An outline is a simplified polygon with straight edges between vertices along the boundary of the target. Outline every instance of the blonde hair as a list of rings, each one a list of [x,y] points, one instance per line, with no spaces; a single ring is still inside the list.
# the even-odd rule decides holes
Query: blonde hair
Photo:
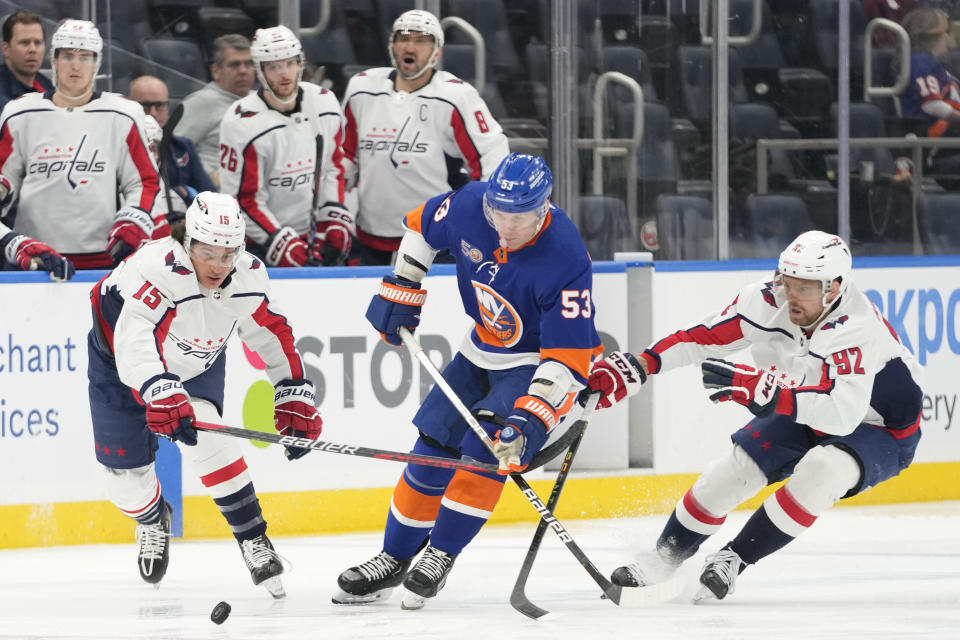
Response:
[[[943,10],[931,7],[920,7],[910,11],[904,18],[901,24],[907,32],[910,38],[912,51],[930,52],[938,39],[949,30],[949,18]]]

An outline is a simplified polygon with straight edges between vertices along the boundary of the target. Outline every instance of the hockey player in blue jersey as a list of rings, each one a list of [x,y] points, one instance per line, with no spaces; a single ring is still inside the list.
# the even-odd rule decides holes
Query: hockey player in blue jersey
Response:
[[[593,366],[588,387],[604,394],[597,406],[603,408],[636,393],[649,376],[692,364],[701,366],[703,383],[714,402],[733,401],[747,408],[755,417],[731,436],[733,447],[709,465],[677,505],[652,550],[612,574],[612,581],[623,586],[646,587],[665,580],[722,526],[728,513],[770,483],[790,479],[763,502],[732,541],[707,558],[699,579],[702,586],[695,598],[723,598],[733,592],[739,572],[780,549],[806,530],[835,502],[862,492],[900,473],[912,460],[920,438],[922,391],[918,384],[919,367],[884,317],[852,281],[852,257],[843,239],[817,230],[801,234],[782,252],[773,279],[744,286],[728,306],[657,341],[639,355],[615,352]],[[736,352],[749,348],[753,366],[733,362]]]
[[[389,344],[400,345],[399,326],[415,330],[427,291],[420,286],[437,252],[446,249],[455,257],[458,286],[464,310],[476,323],[464,345],[445,369],[444,377],[494,441],[494,455],[481,443],[440,389],[434,386],[412,421],[420,434],[412,450],[418,453],[499,463],[499,473],[481,474],[408,464],[396,486],[387,517],[382,551],[371,559],[341,573],[333,602],[343,604],[368,603],[385,597],[401,582],[406,589],[403,608],[419,608],[443,587],[456,558],[491,516],[509,473],[524,470],[585,385],[592,358],[603,350],[593,322],[592,264],[576,228],[564,212],[549,201],[553,178],[542,158],[511,153],[498,165],[487,182],[472,182],[458,190],[434,197],[407,215],[393,275],[385,277],[365,316]],[[412,560],[422,548],[424,553],[408,573]]]
[[[174,229],[171,236],[146,243],[94,286],[91,296],[95,324],[88,337],[89,393],[97,461],[106,469],[108,498],[126,515],[137,521],[140,576],[155,585],[163,579],[168,565],[171,508],[164,498],[154,467],[158,435],[183,444],[185,456],[220,510],[237,541],[254,584],[263,584],[275,598],[284,595],[279,576],[284,569],[266,533],[267,525],[245,461],[234,440],[194,429],[195,420],[218,422],[223,410],[227,342],[234,332],[266,362],[266,373],[275,387],[275,427],[280,433],[314,439],[321,434],[322,421],[316,409],[313,384],[308,380],[289,323],[270,296],[268,279],[263,262],[243,251],[246,226],[236,199],[226,194],[202,192],[187,209],[183,228]],[[310,450],[288,447],[287,457],[295,460]]]

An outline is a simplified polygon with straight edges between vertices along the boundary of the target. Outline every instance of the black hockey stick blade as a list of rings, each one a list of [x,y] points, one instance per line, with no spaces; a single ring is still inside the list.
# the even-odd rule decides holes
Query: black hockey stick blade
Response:
[[[525,592],[525,587],[541,544],[545,535],[548,524],[545,520],[541,519],[536,530],[510,596],[510,604],[519,612],[533,619],[538,619],[548,614],[548,611],[534,604],[527,596]],[[562,463],[547,505],[548,509],[554,510],[574,457],[582,439],[587,423],[580,419],[567,431],[575,434]]]
[[[525,558],[511,594],[510,603],[516,610],[533,619],[539,619],[550,612],[534,604],[526,595],[525,586],[543,539],[550,523],[544,518],[539,523]],[[588,423],[588,418],[592,413],[599,398],[599,394],[591,393],[585,399],[586,410],[583,418],[577,421],[567,432],[572,435],[570,444],[560,468],[546,508],[553,513],[558,501]],[[594,568],[591,572],[592,565],[588,559],[586,565],[579,556],[577,557],[602,589],[607,597],[619,605],[620,587],[611,583]]]
[[[360,446],[322,441],[251,430],[204,422],[196,421],[193,426],[198,430],[245,439],[281,445],[287,447],[298,447],[330,453],[396,461],[441,468],[458,469],[480,473],[497,472],[497,465],[474,462],[467,462],[457,459],[385,450]]]

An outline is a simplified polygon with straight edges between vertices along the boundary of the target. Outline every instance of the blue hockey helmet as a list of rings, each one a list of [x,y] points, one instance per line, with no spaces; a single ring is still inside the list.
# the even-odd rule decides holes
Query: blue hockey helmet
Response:
[[[516,214],[536,212],[538,220],[542,221],[548,210],[553,181],[551,172],[545,161],[539,157],[514,152],[507,156],[497,167],[489,177],[483,200],[484,212],[489,222],[493,225],[493,212]]]

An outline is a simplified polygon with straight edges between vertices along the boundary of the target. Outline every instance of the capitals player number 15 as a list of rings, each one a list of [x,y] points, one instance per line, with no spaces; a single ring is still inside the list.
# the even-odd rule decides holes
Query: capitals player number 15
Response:
[[[146,281],[137,292],[132,295],[133,299],[140,300],[151,309],[156,309],[162,299],[162,295],[158,289],[150,282]]]
[[[590,318],[592,313],[591,294],[589,289],[583,290],[562,290],[561,295],[562,306],[561,315],[565,318],[572,319],[581,316],[584,318]]]

